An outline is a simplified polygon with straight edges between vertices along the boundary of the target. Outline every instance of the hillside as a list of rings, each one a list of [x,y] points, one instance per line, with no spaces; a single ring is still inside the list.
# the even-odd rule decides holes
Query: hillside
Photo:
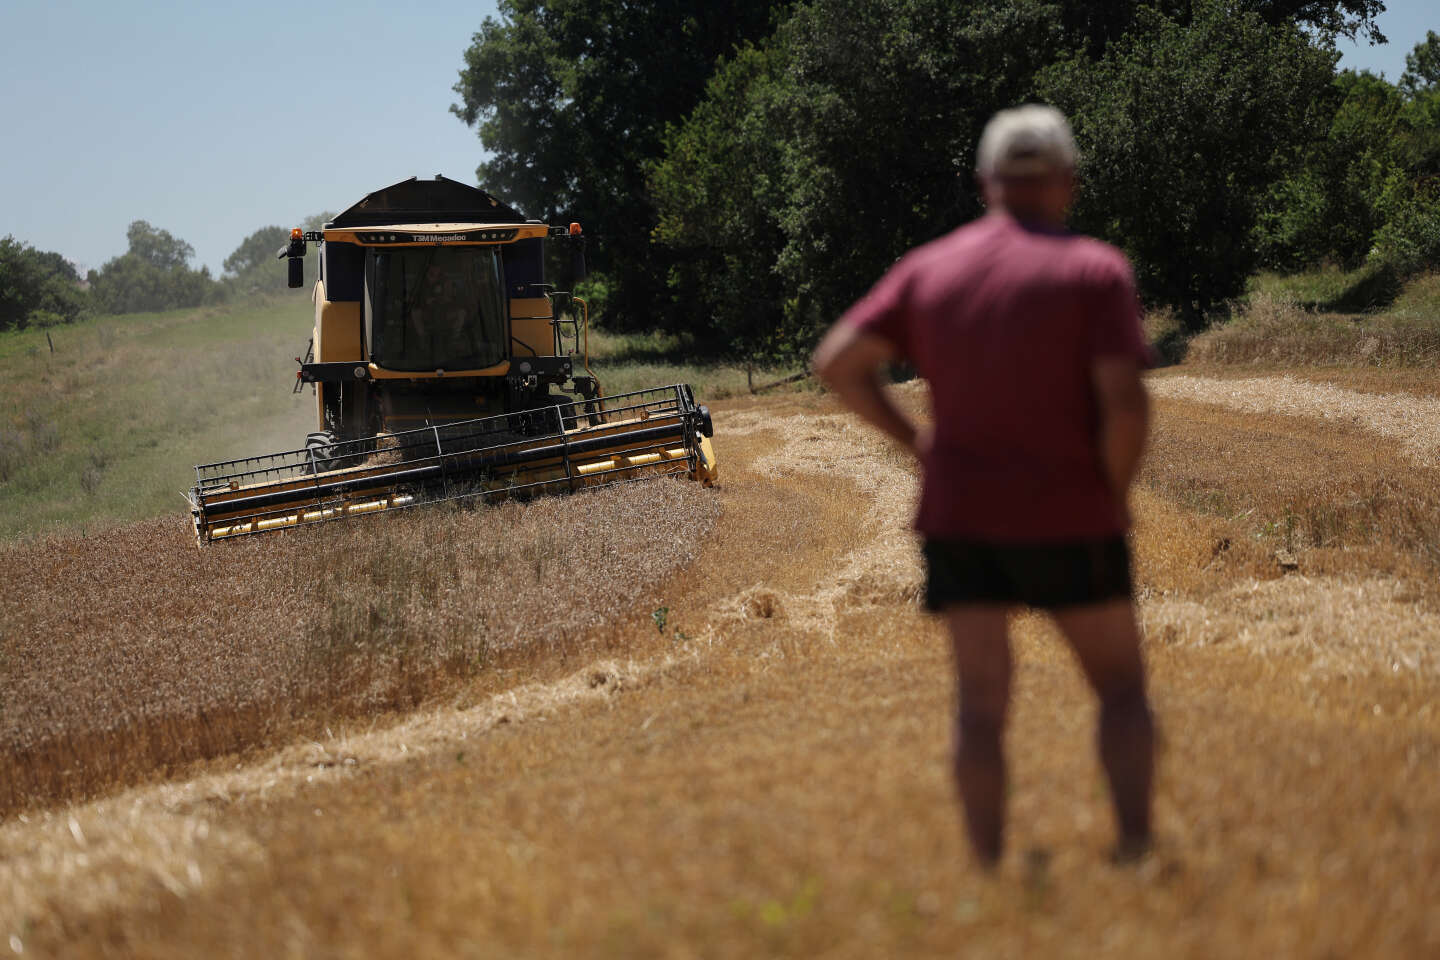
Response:
[[[309,394],[292,394],[296,356],[305,353],[313,308],[306,297],[293,295],[200,309],[96,318],[50,329],[0,332],[0,541],[19,535],[111,526],[115,521],[184,513],[181,493],[194,483],[194,464],[302,446],[305,433],[314,428],[314,403]]]

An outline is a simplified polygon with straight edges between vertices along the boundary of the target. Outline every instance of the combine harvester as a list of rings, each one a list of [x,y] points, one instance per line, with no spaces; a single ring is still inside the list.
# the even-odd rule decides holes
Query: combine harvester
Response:
[[[480,189],[438,176],[433,181],[407,180],[370,194],[316,232],[293,231],[279,258],[288,259],[290,287],[301,287],[307,243],[319,243],[320,276],[313,293],[316,325],[294,389],[314,384],[319,426],[302,449],[196,466],[196,485],[188,496],[199,543],[456,499],[525,496],[678,474],[711,485],[717,476],[709,412],[683,384],[605,397],[588,365],[588,304],[545,283],[545,243],[551,239],[571,244],[576,280],[584,275],[583,240],[578,223],[563,229],[528,219]]]

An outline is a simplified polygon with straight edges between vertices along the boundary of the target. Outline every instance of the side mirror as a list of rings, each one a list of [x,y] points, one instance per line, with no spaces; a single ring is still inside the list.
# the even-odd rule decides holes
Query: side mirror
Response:
[[[573,222],[569,225],[568,234],[571,243],[572,261],[572,285],[581,281],[587,276],[587,271],[584,253],[586,239],[583,235],[582,226],[577,222]]]
[[[587,277],[587,268],[584,249],[585,241],[582,237],[572,241],[572,266],[573,282],[577,283]]]
[[[277,254],[277,259],[288,259],[288,287],[293,288],[303,287],[303,258],[306,252],[306,241],[304,232],[299,228],[293,228],[290,234],[290,238],[286,246],[282,247]]]

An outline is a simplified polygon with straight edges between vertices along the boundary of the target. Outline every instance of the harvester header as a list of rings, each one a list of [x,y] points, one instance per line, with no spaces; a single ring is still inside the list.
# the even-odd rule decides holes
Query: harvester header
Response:
[[[683,384],[606,397],[588,364],[588,304],[545,281],[547,242],[569,245],[575,279],[584,278],[584,236],[579,223],[553,227],[525,217],[483,190],[438,176],[433,182],[410,179],[370,194],[315,232],[294,229],[278,257],[287,260],[291,287],[302,287],[308,246],[318,244],[319,277],[314,285],[315,323],[294,387],[314,386],[318,426],[297,449],[198,466],[189,500],[200,543],[447,500],[529,495],[667,475],[683,475],[710,485],[717,476],[709,412]]]

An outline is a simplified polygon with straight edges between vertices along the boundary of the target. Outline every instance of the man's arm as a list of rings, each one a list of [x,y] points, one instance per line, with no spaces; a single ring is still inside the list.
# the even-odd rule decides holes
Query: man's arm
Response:
[[[895,440],[912,455],[920,456],[920,430],[892,401],[881,380],[882,367],[896,358],[896,350],[889,341],[870,333],[861,332],[850,324],[840,323],[832,328],[816,349],[812,362],[813,371],[840,399],[845,406]]]
[[[1097,398],[1099,418],[1099,451],[1106,478],[1113,493],[1123,505],[1127,502],[1129,488],[1135,477],[1144,449],[1148,430],[1149,404],[1138,361],[1131,356],[1098,357],[1092,367],[1092,380]]]

